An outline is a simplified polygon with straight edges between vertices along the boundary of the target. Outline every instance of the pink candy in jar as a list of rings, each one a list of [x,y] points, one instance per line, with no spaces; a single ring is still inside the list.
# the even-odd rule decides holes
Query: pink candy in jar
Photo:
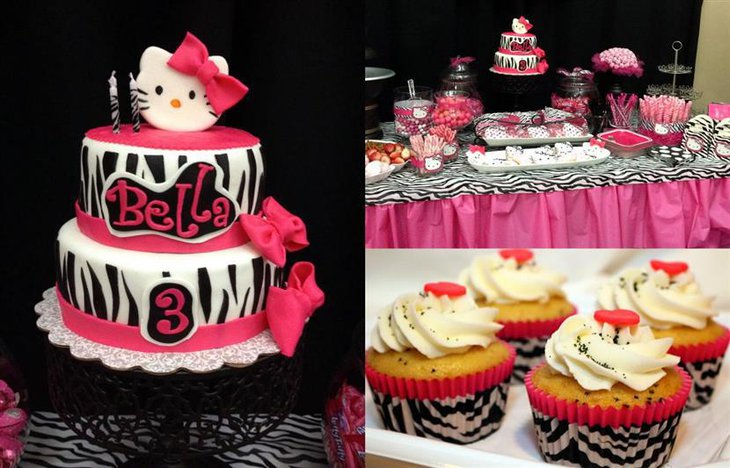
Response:
[[[461,129],[470,123],[474,118],[482,113],[483,109],[483,105],[479,99],[466,95],[456,94],[438,93],[436,97],[436,107],[433,113],[433,121],[435,125],[445,125],[453,129]]]
[[[432,117],[433,107],[434,109],[433,94],[432,89],[424,86],[413,86],[410,90],[406,87],[394,88],[394,106],[393,110],[395,123],[395,130],[398,135],[407,136],[420,135],[426,133],[433,124]]]

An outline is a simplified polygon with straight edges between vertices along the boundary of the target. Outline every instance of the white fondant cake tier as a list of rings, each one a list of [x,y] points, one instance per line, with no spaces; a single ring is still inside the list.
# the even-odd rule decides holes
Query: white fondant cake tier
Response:
[[[258,211],[262,198],[264,169],[260,144],[220,149],[191,150],[187,149],[162,149],[146,146],[135,146],[93,139],[87,136],[83,141],[81,156],[81,180],[78,202],[79,209],[92,217],[104,219],[113,235],[121,237],[140,234],[158,234],[188,242],[201,242],[225,231],[239,213],[253,214]],[[192,223],[201,226],[200,235],[182,239],[179,234],[185,227],[176,226],[178,213],[187,226]],[[213,216],[208,216],[207,221],[198,223],[190,218],[192,211],[199,215],[207,210],[212,214],[220,213],[224,211],[223,219],[213,227]],[[150,221],[173,226],[165,231],[150,229]],[[130,220],[141,219],[147,209],[156,216],[145,215],[145,221],[137,225],[130,224]],[[118,186],[120,180],[130,187],[122,194]],[[125,202],[131,209],[124,214],[121,195],[126,197]],[[145,192],[146,204],[141,203],[138,197],[139,190]],[[108,190],[113,190],[114,197],[107,197]],[[218,212],[214,203],[218,199]],[[158,206],[148,206],[152,201]],[[221,208],[221,199],[226,206]]]
[[[199,325],[222,323],[253,314],[263,309],[269,286],[281,284],[281,270],[261,256],[251,244],[212,252],[183,254],[160,254],[125,250],[100,244],[83,235],[73,218],[60,229],[56,244],[56,265],[57,285],[63,298],[77,309],[102,319],[129,325],[139,325],[145,308],[151,302],[151,292],[157,286],[167,283],[179,286],[190,293],[194,315],[199,318]]]

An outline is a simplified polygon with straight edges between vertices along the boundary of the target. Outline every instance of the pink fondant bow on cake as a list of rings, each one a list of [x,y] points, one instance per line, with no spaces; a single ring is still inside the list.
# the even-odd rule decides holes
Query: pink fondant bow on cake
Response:
[[[287,211],[270,196],[263,201],[261,213],[254,215],[242,214],[239,220],[247,237],[262,254],[266,258],[278,266],[283,267],[286,260],[286,251],[297,251],[309,245],[307,239],[305,225],[301,219]]]
[[[283,355],[291,357],[294,353],[306,322],[316,309],[324,303],[324,294],[316,284],[314,270],[314,265],[308,262],[298,262],[293,265],[288,280],[288,285],[286,289],[273,286],[269,288],[266,309],[266,315],[272,335]]]
[[[210,60],[207,47],[196,37],[188,31],[183,41],[167,62],[168,66],[184,74],[194,76],[204,85],[207,98],[215,112],[219,115],[237,103],[247,94],[248,88],[236,78],[221,72],[216,64]]]

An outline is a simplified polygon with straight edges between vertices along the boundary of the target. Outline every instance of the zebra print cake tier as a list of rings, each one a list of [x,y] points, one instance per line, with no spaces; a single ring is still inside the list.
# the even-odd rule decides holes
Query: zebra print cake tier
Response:
[[[83,141],[81,153],[81,182],[77,205],[79,211],[90,223],[103,224],[114,237],[128,237],[150,234],[189,243],[200,243],[225,233],[234,222],[239,213],[253,214],[259,210],[263,188],[264,172],[260,143],[257,138],[244,131],[223,127],[214,127],[203,132],[175,133],[163,131],[144,125],[139,133],[135,133],[126,124],[120,133],[114,135],[108,126],[89,131]]]
[[[80,232],[74,220],[70,220],[61,228],[56,245],[57,292],[69,318],[79,313],[86,314],[99,327],[111,324],[135,327],[152,343],[173,351],[200,327],[223,324],[256,314],[265,307],[269,287],[282,285],[282,270],[261,256],[259,252],[249,245],[211,252],[181,255],[129,251],[103,245],[90,240]],[[169,324],[170,306],[177,307],[177,324]],[[94,340],[94,330],[88,338]],[[125,347],[120,339],[119,346]]]

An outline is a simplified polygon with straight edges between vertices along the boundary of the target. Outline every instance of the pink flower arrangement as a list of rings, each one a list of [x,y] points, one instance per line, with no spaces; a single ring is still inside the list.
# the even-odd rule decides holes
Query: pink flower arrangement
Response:
[[[625,48],[614,47],[595,54],[592,59],[594,70],[604,72],[610,72],[616,75],[641,77],[643,74],[643,67],[644,63],[629,49]]]

